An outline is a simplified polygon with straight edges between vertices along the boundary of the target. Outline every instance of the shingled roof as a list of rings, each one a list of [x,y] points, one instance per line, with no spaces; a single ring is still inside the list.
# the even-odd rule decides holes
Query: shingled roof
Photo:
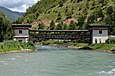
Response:
[[[31,28],[32,25],[30,24],[12,24],[12,27],[26,27]]]

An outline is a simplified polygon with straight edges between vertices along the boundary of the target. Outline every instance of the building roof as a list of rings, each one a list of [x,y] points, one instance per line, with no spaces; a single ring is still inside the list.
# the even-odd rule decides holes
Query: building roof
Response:
[[[92,27],[110,27],[110,25],[100,24],[89,24],[91,28]]]
[[[32,25],[30,24],[12,24],[12,27],[26,27],[31,28]]]

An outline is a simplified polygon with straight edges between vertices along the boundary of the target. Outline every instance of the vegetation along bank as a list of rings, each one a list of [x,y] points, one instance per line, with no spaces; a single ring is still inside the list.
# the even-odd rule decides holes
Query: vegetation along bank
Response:
[[[59,41],[61,42],[52,40],[46,40],[48,41],[43,41],[35,43],[38,45],[44,45],[53,46],[57,46],[61,47],[59,46],[63,47],[74,48],[88,50],[94,50],[104,52],[112,52],[112,54],[115,49],[115,45],[112,40],[108,40],[108,42],[107,43],[95,44],[82,43],[76,42],[63,42]]]
[[[9,40],[11,41],[1,42],[0,45],[0,54],[5,53],[19,52],[32,52],[34,49],[34,45],[30,43],[23,43],[16,41]]]

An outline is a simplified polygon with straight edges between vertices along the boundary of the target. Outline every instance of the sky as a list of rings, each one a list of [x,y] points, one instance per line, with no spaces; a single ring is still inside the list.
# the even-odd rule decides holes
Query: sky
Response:
[[[38,2],[40,0],[0,0],[0,6],[6,7],[7,8],[13,11],[24,12],[25,12],[27,8],[32,6],[34,4]]]

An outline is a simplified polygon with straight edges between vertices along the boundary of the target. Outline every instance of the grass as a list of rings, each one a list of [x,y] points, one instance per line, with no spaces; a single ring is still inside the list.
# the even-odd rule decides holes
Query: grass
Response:
[[[34,45],[30,43],[22,43],[17,41],[13,41],[12,40],[8,41],[5,42],[1,43],[0,44],[0,53],[5,53],[13,51],[17,51],[18,52],[25,49],[29,49],[33,50],[34,49]]]

